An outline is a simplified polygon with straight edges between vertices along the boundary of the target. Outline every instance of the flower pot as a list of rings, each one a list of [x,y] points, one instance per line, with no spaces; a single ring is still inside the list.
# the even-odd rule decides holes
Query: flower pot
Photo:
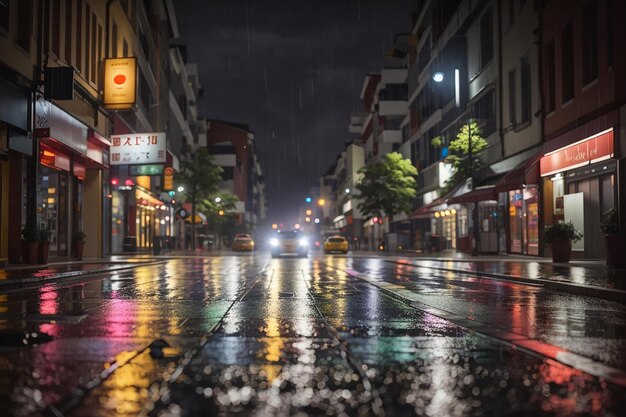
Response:
[[[567,263],[570,261],[571,251],[571,240],[565,239],[556,239],[551,242],[551,249],[553,261],[555,263]]]
[[[75,241],[74,244],[74,253],[77,260],[82,260],[83,256],[84,248],[85,241]]]
[[[34,264],[37,259],[38,245],[38,241],[29,241],[21,240],[21,249],[22,263],[30,264]]]
[[[46,264],[48,259],[49,250],[50,242],[46,241],[45,242],[41,241],[40,241],[38,245],[37,256],[37,262],[40,264]]]
[[[623,255],[626,248],[623,248],[623,243],[618,234],[610,234],[604,236],[605,249],[606,259],[606,266],[616,268],[614,267],[622,268],[626,267],[626,260]]]

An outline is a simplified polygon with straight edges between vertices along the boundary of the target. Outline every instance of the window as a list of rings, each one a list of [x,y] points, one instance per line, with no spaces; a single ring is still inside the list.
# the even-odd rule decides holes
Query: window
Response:
[[[75,64],[80,72],[82,70],[83,65],[82,58],[82,38],[83,34],[82,27],[83,23],[82,6],[83,0],[76,0],[76,13],[75,17],[76,21],[76,35],[75,39],[76,51],[76,60]]]
[[[223,170],[222,175],[222,179],[225,181],[234,179],[234,167],[230,166],[232,167],[222,167]]]
[[[531,118],[532,107],[531,94],[531,78],[530,65],[529,60],[527,55],[521,59],[520,65],[521,73],[521,122],[524,123],[529,122]]]
[[[65,12],[65,60],[66,64],[71,65],[72,63],[72,26],[73,0],[66,0],[65,5],[66,5]]]
[[[508,76],[509,92],[509,125],[515,126],[517,120],[516,119],[516,71],[511,69]]]
[[[547,43],[545,47],[545,57],[544,57],[546,69],[546,100],[546,109],[548,113],[555,110],[555,53],[554,38]]]
[[[60,50],[60,31],[61,23],[61,0],[52,0],[50,5],[51,9],[50,17],[51,37],[51,50],[57,57],[61,57]]]
[[[595,0],[590,0],[583,5],[583,28],[582,32],[583,36],[583,86],[598,78],[598,36],[597,13],[597,6]]]
[[[31,31],[33,16],[33,0],[21,0],[15,4],[17,4],[18,11],[17,16],[17,21],[24,23],[17,26],[17,31],[16,42],[20,47],[29,52],[30,52],[31,36]]]
[[[90,73],[90,49],[91,45],[90,41],[91,27],[91,15],[90,6],[87,4],[85,8],[85,34],[84,36],[85,40],[84,45],[84,76],[87,81]]]
[[[4,1],[0,1],[0,28],[8,32],[9,28],[9,0],[2,0]]]
[[[90,62],[90,73],[89,80],[95,83],[96,78],[96,74],[97,40],[97,28],[96,15],[92,13],[91,16],[91,39]]]
[[[117,58],[118,43],[118,27],[116,23],[117,22],[113,22],[112,28],[111,43],[111,55],[110,57],[116,58]],[[105,58],[109,58],[109,57],[105,57]]]
[[[573,98],[574,96],[574,46],[572,21],[570,21],[565,27],[562,32],[562,79],[562,101],[565,102]]]
[[[481,69],[485,67],[491,60],[493,56],[493,23],[492,10],[490,9],[482,16],[480,24],[480,44],[481,48],[480,57],[481,58],[480,65]]]

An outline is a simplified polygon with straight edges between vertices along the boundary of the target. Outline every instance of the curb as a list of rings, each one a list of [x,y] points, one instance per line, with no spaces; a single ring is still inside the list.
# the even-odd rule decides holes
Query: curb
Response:
[[[478,270],[474,271],[434,266],[426,266],[416,265],[411,262],[396,260],[384,259],[385,262],[411,266],[417,268],[425,268],[451,272],[467,275],[472,275],[484,278],[499,280],[521,284],[527,284],[535,286],[541,286],[547,289],[579,295],[589,296],[622,303],[626,303],[626,291],[622,290],[582,284],[576,284],[539,278],[535,279],[496,273],[486,272]]]
[[[126,263],[125,266],[117,268],[108,268],[79,271],[74,271],[52,275],[48,277],[32,277],[16,279],[12,279],[0,281],[0,287],[7,286],[12,286],[33,283],[38,283],[52,281],[56,281],[68,278],[74,278],[92,275],[96,275],[111,272],[115,272],[133,269],[138,267],[156,265],[164,263],[166,260],[157,260],[159,261],[138,262],[130,264]]]

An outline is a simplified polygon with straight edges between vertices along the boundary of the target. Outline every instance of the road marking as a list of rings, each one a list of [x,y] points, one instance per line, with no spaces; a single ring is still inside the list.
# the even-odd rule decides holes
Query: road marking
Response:
[[[400,285],[385,282],[354,270],[345,270],[329,265],[333,269],[339,270],[373,285],[399,299],[411,306],[426,313],[442,318],[469,330],[486,336],[499,342],[514,346],[524,352],[551,359],[570,367],[605,380],[622,387],[626,387],[626,372],[578,354],[566,350],[560,347],[498,328],[425,304],[418,300],[418,294]]]

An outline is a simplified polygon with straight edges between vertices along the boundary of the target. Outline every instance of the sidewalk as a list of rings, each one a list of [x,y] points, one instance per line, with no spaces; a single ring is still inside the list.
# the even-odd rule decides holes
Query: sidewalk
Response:
[[[53,262],[43,265],[10,265],[0,269],[0,287],[9,286],[21,286],[25,284],[47,281],[52,281],[67,278],[71,278],[91,274],[103,273],[119,271],[131,269],[141,265],[149,265],[164,261],[147,254],[135,254],[128,256],[113,256],[102,258],[87,259],[80,261],[73,260]]]
[[[615,301],[626,302],[626,270],[607,268],[604,261],[573,260],[568,264],[554,264],[550,258],[510,255],[494,255],[474,256],[466,254],[449,252],[421,254],[414,251],[405,251],[396,253],[378,252],[379,256],[387,256],[393,262],[419,267],[425,267],[443,271],[474,275],[481,277],[494,278],[535,285],[540,285],[546,288],[573,293],[594,296]],[[372,252],[355,252],[355,256],[363,256],[367,254],[371,257]]]

